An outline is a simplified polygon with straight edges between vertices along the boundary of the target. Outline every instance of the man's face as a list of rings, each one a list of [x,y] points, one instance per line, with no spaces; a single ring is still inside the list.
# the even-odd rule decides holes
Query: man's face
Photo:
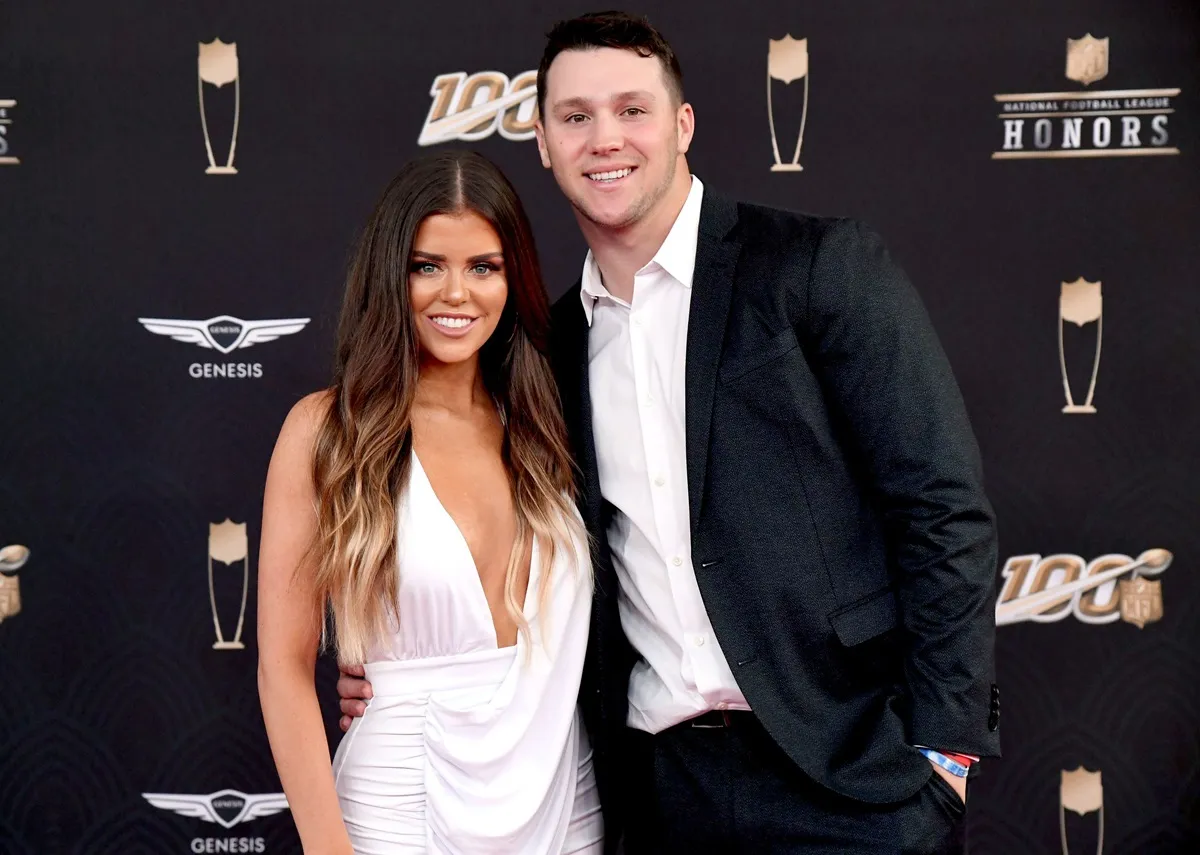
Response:
[[[551,169],[560,188],[581,216],[602,228],[625,229],[646,218],[667,194],[692,137],[694,119],[690,104],[677,105],[666,83],[663,66],[658,57],[641,57],[632,51],[610,48],[564,51],[555,58],[546,74],[545,111],[535,127],[542,164]]]

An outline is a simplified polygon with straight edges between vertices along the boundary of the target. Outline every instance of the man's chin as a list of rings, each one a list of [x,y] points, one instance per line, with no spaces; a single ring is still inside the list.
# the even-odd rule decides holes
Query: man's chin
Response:
[[[592,224],[607,229],[619,229],[626,228],[636,223],[642,216],[638,205],[633,204],[620,209],[606,209],[596,207],[585,203],[574,205],[581,215]]]

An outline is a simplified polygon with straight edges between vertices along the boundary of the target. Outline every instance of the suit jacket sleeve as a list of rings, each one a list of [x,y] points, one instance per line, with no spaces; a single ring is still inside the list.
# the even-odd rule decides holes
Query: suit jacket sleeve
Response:
[[[808,308],[797,332],[815,366],[845,451],[883,516],[889,556],[907,642],[904,668],[911,704],[909,743],[982,756],[999,754],[994,708],[994,606],[997,551],[993,512],[984,493],[979,452],[958,387],[926,311],[906,276],[888,255],[878,235],[853,220],[831,220],[818,241],[804,302]]]

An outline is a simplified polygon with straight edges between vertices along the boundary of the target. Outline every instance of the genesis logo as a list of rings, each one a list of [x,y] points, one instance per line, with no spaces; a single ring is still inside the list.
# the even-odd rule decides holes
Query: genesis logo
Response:
[[[138,318],[139,322],[150,332],[221,353],[228,354],[235,350],[276,340],[282,336],[294,334],[304,329],[310,318],[298,318],[246,321],[232,316],[224,315],[204,320],[194,320],[151,318]],[[262,377],[262,364],[256,363],[227,362],[223,363],[191,363],[189,373],[193,378],[210,377]]]
[[[285,793],[273,793],[250,795],[230,788],[207,795],[196,794],[141,793],[152,806],[187,817],[218,825],[229,830],[239,824],[279,813],[289,808]],[[266,853],[266,840],[261,837],[198,837],[191,840],[190,848],[193,853]]]
[[[153,806],[174,812],[180,815],[218,824],[228,829],[238,824],[281,812],[289,807],[285,793],[250,795],[230,788],[207,795],[154,793],[142,793],[143,797]]]

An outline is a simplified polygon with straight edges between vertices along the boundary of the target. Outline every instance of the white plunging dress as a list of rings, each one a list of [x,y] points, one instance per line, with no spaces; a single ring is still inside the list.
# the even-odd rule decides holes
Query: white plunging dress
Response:
[[[570,556],[560,549],[554,562],[544,614],[537,609],[543,581],[535,542],[524,614],[531,631],[512,647],[498,648],[492,616],[467,542],[439,499],[414,452],[408,488],[398,507],[399,624],[364,666],[374,692],[364,716],[355,719],[335,753],[333,769],[342,812],[356,855],[427,853],[441,855],[552,855],[602,852],[603,827],[588,741],[576,708],[589,627],[591,594],[588,550],[579,542]]]

